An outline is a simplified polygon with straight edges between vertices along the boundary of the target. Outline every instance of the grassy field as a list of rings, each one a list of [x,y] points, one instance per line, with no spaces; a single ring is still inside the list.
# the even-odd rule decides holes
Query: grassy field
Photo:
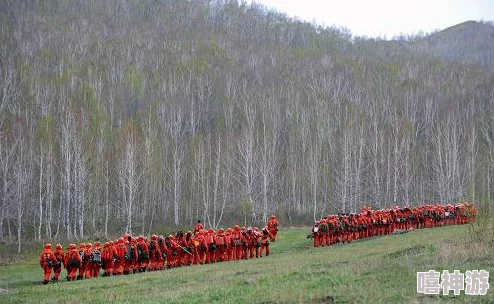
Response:
[[[378,237],[349,244],[318,248],[311,248],[311,240],[305,239],[309,229],[282,229],[278,242],[272,243],[271,256],[250,260],[180,268],[164,271],[108,278],[102,277],[83,281],[51,283],[45,286],[41,284],[42,272],[38,266],[35,257],[23,263],[0,266],[0,288],[7,291],[0,295],[0,303],[210,303],[443,303],[494,303],[494,290],[492,277],[494,273],[494,257],[492,244],[470,240],[468,236],[469,225],[411,231],[407,234]],[[468,296],[462,291],[460,296],[424,295],[416,293],[416,271],[438,271],[459,269],[463,274],[466,270],[483,269],[489,271],[491,288],[485,296]]]

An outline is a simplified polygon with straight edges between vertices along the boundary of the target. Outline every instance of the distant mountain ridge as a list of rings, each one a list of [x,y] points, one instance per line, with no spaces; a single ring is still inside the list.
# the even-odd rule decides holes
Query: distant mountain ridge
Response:
[[[494,64],[494,24],[487,22],[467,21],[431,34],[425,37],[414,41],[409,46],[412,51],[422,54],[450,61],[460,61],[470,63],[479,63],[485,65],[490,65]]]

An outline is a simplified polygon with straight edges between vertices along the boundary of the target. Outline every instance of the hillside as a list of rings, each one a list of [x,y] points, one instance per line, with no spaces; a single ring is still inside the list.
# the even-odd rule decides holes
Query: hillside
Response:
[[[107,277],[71,282],[62,281],[55,284],[41,285],[42,273],[34,258],[28,263],[0,266],[0,288],[7,291],[0,295],[1,303],[105,303],[109,302],[128,303],[154,303],[158,302],[177,303],[379,303],[448,303],[452,301],[462,303],[492,303],[494,299],[492,288],[492,274],[494,270],[491,251],[487,245],[464,238],[470,228],[466,225],[418,230],[405,234],[375,238],[344,245],[336,245],[328,247],[312,248],[311,241],[304,238],[309,229],[283,229],[277,242],[271,244],[272,254],[268,257],[244,261],[220,263],[209,265],[175,268],[170,270],[116,277]],[[456,269],[464,273],[468,270],[482,269],[490,272],[491,287],[485,296],[466,295],[462,290],[460,296],[427,295],[417,293],[417,272],[449,270],[451,274]]]
[[[452,61],[461,61],[471,63],[478,63],[482,65],[492,65],[494,62],[494,24],[474,21],[467,21],[462,23],[431,34],[423,38],[411,43],[411,49],[419,53]]]
[[[326,28],[288,18],[282,14],[237,0],[209,1],[142,0],[74,1],[47,1],[7,1],[0,9],[0,240],[22,251],[24,242],[66,239],[107,239],[127,233],[148,235],[161,230],[188,230],[198,219],[214,229],[241,224],[263,227],[272,213],[289,225],[305,225],[328,213],[355,212],[365,205],[380,209],[392,205],[419,205],[429,202],[453,203],[470,200],[478,205],[491,203],[494,186],[494,101],[493,70],[476,64],[440,59],[447,56],[492,60],[479,43],[491,43],[491,24],[467,23],[414,42],[405,39],[388,43],[368,39],[352,40],[347,30]]]

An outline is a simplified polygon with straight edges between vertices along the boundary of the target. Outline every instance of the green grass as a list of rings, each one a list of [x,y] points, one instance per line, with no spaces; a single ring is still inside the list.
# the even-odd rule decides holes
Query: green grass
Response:
[[[373,238],[352,243],[321,248],[312,248],[311,241],[305,238],[309,229],[288,229],[280,231],[279,240],[271,245],[271,256],[258,259],[180,268],[165,271],[107,278],[103,277],[84,281],[51,283],[45,286],[41,284],[42,273],[34,258],[21,264],[14,264],[0,267],[0,287],[8,292],[0,295],[0,303],[147,303],[347,303],[494,303],[494,287],[489,289],[486,296],[468,296],[462,291],[460,296],[424,295],[416,293],[416,271],[434,270],[438,271],[459,269],[463,274],[466,270],[483,269],[494,275],[494,256],[491,245],[467,241],[468,225],[412,231],[407,234]],[[252,284],[244,284],[247,277],[256,281]]]

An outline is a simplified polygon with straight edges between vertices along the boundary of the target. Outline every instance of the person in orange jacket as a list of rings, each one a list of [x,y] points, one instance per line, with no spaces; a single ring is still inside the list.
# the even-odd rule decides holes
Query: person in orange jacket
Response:
[[[125,262],[124,263],[124,267],[123,274],[126,275],[133,272],[133,265],[135,257],[136,256],[135,249],[129,241],[124,239],[124,241],[126,249],[126,253],[124,257]]]
[[[314,247],[316,248],[320,246],[320,235],[319,231],[320,227],[320,221],[318,220],[317,219],[312,227],[312,230],[313,246]]]
[[[54,282],[58,282],[58,278],[60,277],[60,273],[62,272],[62,266],[64,266],[65,260],[65,254],[64,254],[62,249],[62,245],[58,244],[56,245],[55,246],[55,251],[53,252],[55,255],[56,260],[57,258],[57,262],[53,267],[53,278],[50,279]]]
[[[150,271],[159,270],[158,266],[162,257],[160,247],[158,243],[158,239],[157,235],[152,235],[149,247],[149,256],[150,260],[149,269]]]
[[[247,249],[246,254],[247,258],[253,258],[255,253],[254,240],[251,226],[246,229],[246,234],[244,235],[247,245]]]
[[[268,227],[266,226],[262,229],[261,240],[260,257],[264,257],[263,256],[264,251],[266,251],[266,256],[269,256],[269,252],[270,252],[269,248],[269,244],[271,239],[271,236],[268,230]]]
[[[104,243],[104,247],[102,253],[102,263],[104,271],[103,276],[110,276],[113,274],[114,266],[114,256],[116,255],[116,251],[114,247],[114,245],[112,241],[111,241]]]
[[[44,273],[44,279],[43,284],[48,284],[52,270],[52,268],[56,265],[57,261],[56,257],[54,253],[51,249],[52,244],[48,243],[47,243],[42,251],[40,255],[39,264],[42,269],[43,269]]]
[[[198,256],[198,263],[200,264],[204,264],[206,260],[207,248],[205,236],[207,235],[207,231],[203,230],[201,230],[196,234],[195,239]]]
[[[216,240],[215,231],[211,228],[209,228],[205,237],[206,242],[207,246],[207,259],[206,264],[215,263],[216,259]]]
[[[91,276],[94,277],[98,277],[102,262],[102,254],[101,250],[100,243],[99,241],[96,241],[91,254],[91,272],[92,270]]]
[[[232,230],[231,228],[227,228],[225,232],[225,238],[226,256],[226,260],[228,261],[232,261],[236,259],[234,257],[235,253],[235,245],[232,234]]]
[[[180,257],[179,246],[176,241],[173,235],[168,235],[165,239],[165,243],[167,250],[166,255],[167,269],[178,267],[180,264]]]
[[[62,268],[65,264],[64,265],[65,260],[65,256],[63,250],[62,251],[62,246],[61,244],[57,244],[54,253],[57,260],[57,262],[54,266],[53,268],[54,272],[54,275],[51,280],[54,282],[56,282],[59,280],[59,276],[61,272]]]
[[[329,227],[325,218],[324,218],[319,221],[319,234],[320,244],[323,248],[325,245],[329,245]]]
[[[79,253],[81,257],[82,260],[77,277],[77,280],[80,280],[84,278],[84,274],[86,266],[87,261],[85,259],[85,245],[84,243],[80,243],[79,248]]]
[[[260,254],[260,250],[261,244],[260,242],[261,234],[258,227],[253,227],[252,230],[253,230],[253,234],[254,242],[253,244],[255,248],[255,257],[258,258]]]
[[[68,250],[65,255],[65,259],[64,264],[67,270],[67,280],[70,281],[74,281],[76,280],[76,276],[77,270],[79,270],[82,263],[82,258],[77,249],[75,244],[71,244],[68,246]]]
[[[223,228],[219,228],[218,233],[217,232],[215,240],[216,252],[216,261],[218,262],[222,262],[226,260],[226,237],[225,232]]]
[[[188,231],[185,236],[185,237],[182,238],[182,242],[181,244],[183,248],[182,251],[184,253],[182,263],[182,265],[187,266],[189,266],[193,264],[196,259],[196,255],[197,255],[193,237],[192,236],[192,232]]]
[[[233,231],[232,235],[235,248],[234,252],[235,252],[234,258],[236,259],[234,260],[239,260],[243,258],[242,253],[242,246],[244,242],[244,237],[240,230],[240,227],[237,225],[235,225],[233,229]]]
[[[119,238],[115,247],[115,253],[114,258],[115,258],[113,275],[122,275],[124,270],[125,262],[125,256],[127,252],[125,244],[123,238]]]
[[[166,260],[166,254],[167,250],[165,240],[163,235],[159,235],[158,238],[158,243],[161,254],[161,258],[158,262],[158,269],[160,270],[164,269]]]
[[[329,245],[331,245],[337,242],[338,238],[338,220],[336,216],[332,215],[331,215],[329,216],[328,216],[326,220],[327,220],[330,236],[329,237]]]
[[[145,272],[149,264],[149,251],[148,246],[143,236],[139,236],[137,239],[137,243],[136,247],[137,251],[137,266],[138,272]]]
[[[270,219],[268,221],[268,225],[267,223],[268,229],[269,231],[272,236],[273,237],[272,242],[275,242],[277,237],[278,227],[279,224],[275,216],[276,215],[271,215]]]
[[[185,239],[185,237],[182,231],[178,231],[175,236],[179,255],[178,262],[178,266],[182,265],[183,266],[188,265],[188,259],[190,256],[190,254],[188,254],[187,243]]]
[[[92,278],[92,263],[91,259],[92,253],[93,248],[91,243],[87,243],[85,247],[84,255],[85,267],[84,275],[86,279],[91,278]]]
[[[194,235],[197,235],[200,231],[204,229],[204,226],[202,224],[200,220],[199,219],[195,225],[194,230]]]
[[[241,226],[240,231],[243,238],[242,243],[241,249],[242,247],[242,259],[246,260],[247,259],[248,259],[248,241],[247,231],[246,227],[242,227]]]

